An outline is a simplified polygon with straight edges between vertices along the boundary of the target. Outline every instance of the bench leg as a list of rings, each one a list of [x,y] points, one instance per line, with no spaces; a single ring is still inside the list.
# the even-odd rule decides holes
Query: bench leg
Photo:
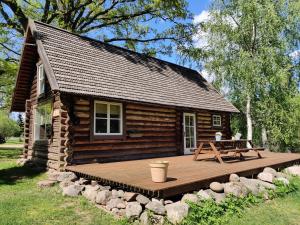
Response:
[[[244,161],[245,159],[242,153],[240,151],[239,156],[240,154],[240,160]]]
[[[256,154],[257,152],[258,158],[262,158],[262,157],[259,151],[257,150],[255,150]]]
[[[200,144],[196,151],[195,151],[193,160],[196,161],[198,156],[200,153],[202,149],[203,143],[200,143]]]
[[[210,143],[210,145],[214,153],[216,158],[218,159],[219,163],[223,164],[224,163],[220,154],[220,153],[216,148],[213,143]]]

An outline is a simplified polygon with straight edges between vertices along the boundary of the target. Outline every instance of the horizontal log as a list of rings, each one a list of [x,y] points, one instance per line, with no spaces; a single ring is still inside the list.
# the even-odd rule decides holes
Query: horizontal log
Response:
[[[173,113],[176,112],[175,109],[164,108],[152,106],[148,106],[135,104],[127,104],[126,107],[126,109],[139,110],[159,112],[169,112]]]

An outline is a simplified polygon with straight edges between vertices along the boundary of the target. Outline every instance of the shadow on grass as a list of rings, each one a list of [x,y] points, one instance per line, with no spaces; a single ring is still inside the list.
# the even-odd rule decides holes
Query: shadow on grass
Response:
[[[25,165],[26,166],[19,167],[21,166],[16,166],[6,169],[4,169],[0,170],[0,185],[12,185],[16,184],[17,181],[26,178],[33,178],[44,172],[44,171],[39,168],[36,168]]]

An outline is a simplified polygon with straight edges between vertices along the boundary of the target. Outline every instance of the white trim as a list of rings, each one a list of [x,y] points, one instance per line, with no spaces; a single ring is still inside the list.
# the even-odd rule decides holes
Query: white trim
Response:
[[[41,64],[38,64],[37,67],[37,96],[39,96],[41,94],[45,93],[45,75],[44,66],[41,62]],[[43,93],[41,93],[41,83],[42,79],[44,82],[43,86],[44,85],[43,89],[44,89]],[[41,79],[41,69],[42,71],[43,76]]]
[[[196,135],[196,117],[195,113],[183,113],[183,131],[184,133],[183,137],[184,141],[183,139],[184,145],[184,154],[192,154],[191,150],[196,148],[196,142],[197,144]],[[193,117],[193,121],[194,135],[194,147],[190,148],[186,148],[186,129],[185,118],[186,116],[190,116]]]
[[[222,125],[222,119],[220,115],[212,115],[212,125],[215,127],[221,127]],[[216,123],[216,118],[218,118],[219,122],[220,123]]]
[[[110,102],[104,101],[99,101],[95,100],[94,103],[94,135],[104,135],[102,136],[111,135],[123,135],[123,104],[121,103]],[[107,123],[107,133],[96,133],[96,105],[97,103],[104,104],[108,105],[107,106],[107,119],[106,117]],[[110,119],[111,121],[110,114],[110,107],[111,105],[115,105],[120,106],[120,120],[119,118],[120,124],[120,132],[118,133],[110,133]]]

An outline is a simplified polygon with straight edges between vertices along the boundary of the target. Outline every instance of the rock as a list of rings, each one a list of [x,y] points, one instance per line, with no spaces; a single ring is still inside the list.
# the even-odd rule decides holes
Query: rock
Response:
[[[140,219],[140,221],[142,225],[151,225],[151,220],[148,212],[146,211],[145,211],[141,214]]]
[[[95,198],[96,203],[104,205],[105,204],[111,199],[111,192],[108,190],[102,190],[104,191],[99,191],[96,196],[96,200]],[[110,207],[113,208],[115,207]]]
[[[55,180],[41,180],[43,181],[39,181],[37,184],[38,187],[41,188],[46,188],[54,186],[55,182],[56,183],[58,182]]]
[[[289,185],[289,180],[283,177],[278,177],[277,179],[276,177],[274,181],[281,182],[285,185]]]
[[[262,181],[267,181],[265,182],[273,183],[274,175],[270,173],[266,172],[262,172],[258,174],[257,178]]]
[[[218,182],[212,182],[210,185],[210,189],[215,192],[220,193],[222,193],[224,191],[224,187],[223,184],[222,184]]]
[[[119,209],[118,208],[114,208],[110,211],[113,213],[118,215],[119,213]]]
[[[165,200],[164,203],[165,205],[172,204],[174,202],[171,200]]]
[[[60,172],[59,172],[55,170],[49,170],[47,173],[48,176],[48,180],[52,180],[57,181],[58,175],[59,177]]]
[[[79,179],[79,180],[74,183],[77,183],[81,185],[85,185],[89,183],[89,180],[82,178]]]
[[[98,182],[94,180],[91,181],[91,186],[95,186],[98,185]]]
[[[277,171],[274,169],[270,167],[265,167],[267,168],[264,168],[263,172],[268,173],[270,173],[274,176],[272,177],[277,177]]]
[[[123,198],[124,197],[124,193],[126,193],[122,190],[118,190],[118,197]]]
[[[166,205],[165,207],[167,212],[167,216],[168,220],[174,224],[178,224],[179,223],[187,216],[189,208],[188,204],[180,202],[176,202],[176,203]]]
[[[126,202],[123,201],[122,203],[118,203],[117,208],[120,209],[125,209],[126,207]]]
[[[165,215],[166,210],[165,209],[164,205],[160,202],[152,201],[148,203],[145,207],[146,208],[155,213],[155,214],[164,215]]]
[[[85,189],[82,193],[83,196],[85,197],[89,200],[93,202],[95,202],[99,187],[98,185],[96,186],[89,185],[85,185]]]
[[[78,178],[77,177],[73,172],[60,172],[57,178],[57,181],[61,182],[64,181],[74,181]]]
[[[113,195],[110,197],[114,198],[118,198],[119,196],[118,195],[118,191],[114,189],[111,191],[111,195]]]
[[[70,181],[62,181],[64,182],[60,182],[59,185],[59,186],[62,190],[63,188],[74,184],[74,182]]]
[[[240,180],[239,176],[236,174],[230,174],[229,181],[230,182],[239,182]]]
[[[122,203],[122,206],[124,205],[124,207],[121,207],[120,208],[124,208],[125,208],[125,203],[124,201],[118,198],[113,198],[115,199],[111,199],[106,203],[106,207],[109,211],[110,210],[114,208],[119,208],[119,207],[118,206],[120,203],[120,207],[121,206]],[[97,197],[96,200],[97,202]]]
[[[164,218],[164,216],[158,215],[152,215],[151,217],[150,215],[151,224],[159,225],[163,225],[165,223]]]
[[[241,176],[240,181],[252,194],[257,195],[266,191],[266,189],[275,189],[276,187],[276,186],[267,182],[262,181],[257,179],[249,179]]]
[[[135,218],[139,217],[140,213],[141,215],[142,210],[142,206],[137,202],[129,202],[126,207],[125,212],[127,218]]]
[[[182,197],[181,201],[185,203],[186,202],[188,201],[192,202],[197,203],[199,200],[198,196],[194,194],[186,194]]]
[[[259,185],[267,189],[272,189],[272,190],[276,189],[276,186],[275,185],[261,180],[255,179],[254,179]]]
[[[123,197],[127,202],[134,201],[135,201],[137,194],[138,193],[129,192],[125,192]]]
[[[82,187],[78,185],[73,184],[75,185],[71,185],[63,188],[63,196],[69,196],[74,197],[79,195],[82,189]]]
[[[112,188],[109,186],[105,186],[99,185],[99,190],[103,191],[104,190],[109,190]]]
[[[222,202],[225,198],[225,196],[226,198],[225,193],[217,193],[211,190],[212,189],[206,189],[208,190],[204,190],[217,202],[215,203],[219,203]]]
[[[136,201],[143,205],[145,205],[149,203],[150,201],[150,199],[140,194],[138,196],[137,194]]]
[[[245,197],[249,192],[247,188],[242,184],[244,183],[238,182],[229,182],[224,184],[224,192],[226,196],[228,195],[232,195],[238,197]]]
[[[124,215],[125,217],[126,211],[125,209],[119,209],[118,215],[123,217]]]
[[[163,204],[164,204],[164,200],[162,199],[158,200],[160,199],[152,198],[152,200],[150,201],[157,202]]]
[[[205,191],[201,189],[197,194],[200,200],[208,200],[213,198]]]
[[[292,166],[285,169],[285,172],[288,174],[296,176],[300,176],[300,166],[298,165],[294,165],[296,166]]]

